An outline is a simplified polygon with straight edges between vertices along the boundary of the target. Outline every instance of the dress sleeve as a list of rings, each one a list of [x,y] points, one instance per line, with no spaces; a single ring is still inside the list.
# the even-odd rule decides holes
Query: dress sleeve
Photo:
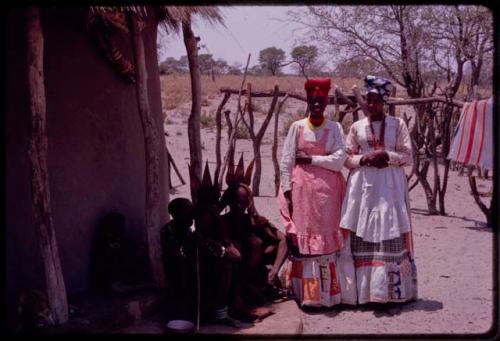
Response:
[[[360,148],[358,141],[357,133],[355,124],[352,124],[346,139],[346,146],[347,158],[345,164],[347,168],[351,169],[360,167],[360,161],[362,156],[359,152]]]
[[[312,156],[312,160],[311,164],[315,166],[319,166],[337,172],[341,170],[347,157],[343,131],[342,130],[339,123],[335,122],[334,127],[330,133],[333,135],[328,139],[331,140],[331,146],[328,147],[329,153],[328,155],[316,155]]]
[[[294,165],[295,167],[296,149],[297,148],[296,143],[297,139],[296,138],[298,126],[297,122],[294,122],[290,128],[285,139],[282,151],[282,156],[280,164],[280,172],[281,186],[283,193],[291,189],[291,176]]]
[[[395,151],[386,151],[389,155],[389,164],[397,166],[408,166],[412,165],[413,161],[412,152],[412,148],[410,135],[407,127],[405,123],[402,119],[398,118],[397,138],[396,141]]]

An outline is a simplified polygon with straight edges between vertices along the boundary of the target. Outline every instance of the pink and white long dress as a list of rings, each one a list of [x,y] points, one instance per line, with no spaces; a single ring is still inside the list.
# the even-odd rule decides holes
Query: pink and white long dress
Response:
[[[346,148],[348,155],[345,165],[351,169],[347,183],[347,192],[343,202],[340,226],[351,231],[351,248],[356,274],[358,303],[375,302],[400,302],[417,298],[417,279],[413,251],[407,181],[403,166],[412,166],[412,153],[410,136],[406,125],[402,119],[386,115],[385,120],[384,138],[380,137],[382,121],[374,121],[371,128],[368,117],[353,123],[346,139]],[[389,166],[381,169],[370,166],[360,166],[360,160],[363,155],[375,150],[374,143],[379,140],[383,141],[383,148],[389,155]]]
[[[342,232],[339,226],[342,203],[345,192],[345,179],[340,172],[346,158],[344,139],[340,124],[326,119],[321,127],[313,127],[306,118],[293,123],[284,142],[283,151],[280,167],[281,175],[281,190],[279,195],[280,213],[287,233],[295,235],[300,255],[290,256],[290,261],[285,271],[287,282],[299,304],[310,306],[331,306],[339,303],[356,304],[356,294],[353,263],[349,250],[349,236],[347,231]],[[312,156],[312,164],[295,164],[296,151],[302,151]],[[291,217],[283,193],[291,189],[293,210]]]

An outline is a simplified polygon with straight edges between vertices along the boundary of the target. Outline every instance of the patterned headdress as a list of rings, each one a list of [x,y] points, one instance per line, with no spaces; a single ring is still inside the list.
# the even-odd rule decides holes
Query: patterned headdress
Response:
[[[328,78],[318,78],[314,79],[308,79],[305,84],[305,89],[308,97],[310,97],[315,90],[319,92],[317,93],[322,97],[328,97],[328,93],[330,89],[331,85],[331,80]]]
[[[366,94],[371,93],[376,93],[382,96],[384,102],[387,102],[390,93],[393,87],[392,83],[387,79],[370,75],[367,75],[364,80],[365,82],[365,86],[367,90]]]

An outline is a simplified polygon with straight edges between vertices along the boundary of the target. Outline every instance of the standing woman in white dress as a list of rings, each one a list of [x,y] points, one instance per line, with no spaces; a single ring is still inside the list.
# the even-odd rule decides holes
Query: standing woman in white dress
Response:
[[[348,155],[345,164],[350,170],[347,186],[347,192],[343,202],[340,226],[351,231],[351,250],[355,266],[358,303],[377,302],[402,302],[417,299],[417,280],[413,252],[407,181],[403,166],[412,166],[412,153],[410,136],[405,122],[400,118],[385,115],[384,106],[392,87],[391,82],[385,79],[368,75],[365,80],[368,117],[353,123],[346,139],[346,150]]]

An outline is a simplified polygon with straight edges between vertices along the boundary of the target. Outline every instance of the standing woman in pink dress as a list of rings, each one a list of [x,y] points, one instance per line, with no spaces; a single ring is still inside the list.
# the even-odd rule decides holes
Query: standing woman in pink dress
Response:
[[[351,170],[348,178],[347,191],[343,205],[340,226],[351,231],[351,248],[356,274],[358,303],[362,304],[369,302],[402,302],[417,298],[416,268],[414,264],[408,195],[407,181],[403,166],[412,166],[412,150],[410,136],[405,122],[401,118],[384,115],[384,105],[393,86],[389,80],[368,75],[365,79],[368,116],[353,123],[346,139],[347,156],[346,165]]]
[[[305,84],[310,115],[306,118],[296,121],[291,125],[284,143],[280,166],[281,178],[281,190],[279,195],[280,211],[285,228],[291,254],[289,266],[285,272],[285,276],[296,300],[300,306],[324,306],[329,307],[339,303],[356,304],[356,294],[353,263],[349,250],[348,230],[342,231],[339,226],[342,202],[345,192],[345,180],[341,172],[346,156],[343,133],[340,124],[324,118],[324,112],[328,102],[328,94],[330,87],[330,79],[310,79]]]

